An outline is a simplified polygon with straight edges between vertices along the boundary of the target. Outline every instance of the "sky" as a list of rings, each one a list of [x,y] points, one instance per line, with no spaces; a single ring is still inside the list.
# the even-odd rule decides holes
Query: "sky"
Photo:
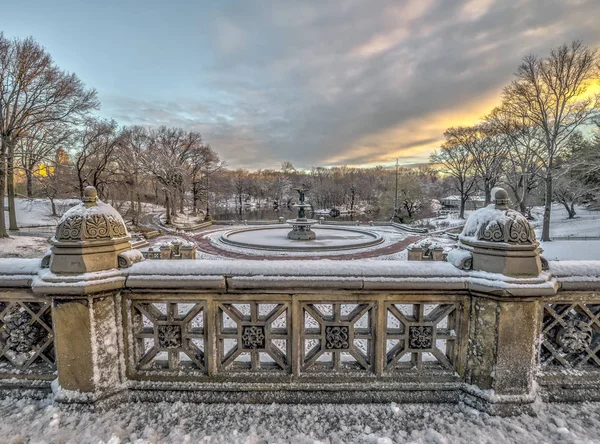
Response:
[[[498,104],[502,87],[511,81],[522,57],[529,54],[545,55],[552,48],[579,38],[588,46],[600,46],[600,1],[596,0],[330,0],[223,0],[219,1],[139,0],[31,0],[27,1],[1,0],[0,30],[10,37],[32,36],[46,47],[61,68],[75,73],[90,87],[97,89],[102,105],[99,115],[117,120],[121,125],[175,126],[198,131],[231,168],[276,168],[288,160],[296,167],[392,165],[397,157],[402,165],[424,163],[441,142],[446,127],[472,124]]]

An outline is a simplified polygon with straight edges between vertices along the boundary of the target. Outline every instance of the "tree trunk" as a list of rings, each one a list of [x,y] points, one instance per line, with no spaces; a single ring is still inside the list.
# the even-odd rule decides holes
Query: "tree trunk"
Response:
[[[198,191],[198,185],[194,182],[192,185],[192,189],[193,209],[192,213],[195,214],[197,214],[197,209],[198,195],[197,197]]]
[[[570,205],[570,209],[568,210],[569,214],[569,219],[570,219],[574,218],[577,213],[576,212],[575,207],[574,209],[575,202],[573,201]]]
[[[130,202],[131,218],[132,224],[134,224],[134,226],[137,222],[136,213],[136,209],[133,189],[131,192]]]
[[[136,193],[137,207],[137,211],[138,219],[141,214],[142,216],[142,208],[140,196],[139,192]]]
[[[84,182],[81,176],[78,175],[79,187],[80,200],[81,199],[83,199],[84,187]]]
[[[165,197],[166,217],[166,223],[167,225],[171,225],[171,215],[170,204],[169,195],[168,191],[165,191]]]
[[[464,219],[465,210],[465,206],[466,200],[461,197],[460,204],[459,215],[459,219]]]
[[[7,182],[7,190],[9,213],[9,230],[18,231],[18,227],[16,217],[15,197],[14,176],[14,148],[15,142],[11,140],[8,145],[7,156],[7,166],[6,170]]]
[[[26,178],[26,193],[28,198],[34,197],[33,196],[33,174],[32,170],[28,168],[28,169],[25,170]]]
[[[485,200],[484,205],[485,206],[489,205],[491,202],[491,186],[488,180],[485,180],[484,183]]]
[[[5,191],[6,164],[5,142],[2,139],[0,142],[2,145],[0,148],[0,238],[8,237],[8,234],[6,230],[5,219],[5,205],[4,201]]]
[[[545,203],[543,219],[542,237],[541,241],[551,241],[549,232],[550,228],[550,222],[552,199],[553,195],[552,182],[552,173],[548,170],[546,177]]]
[[[54,198],[50,197],[51,206],[52,214],[53,217],[57,217],[58,215],[56,209],[55,201]]]

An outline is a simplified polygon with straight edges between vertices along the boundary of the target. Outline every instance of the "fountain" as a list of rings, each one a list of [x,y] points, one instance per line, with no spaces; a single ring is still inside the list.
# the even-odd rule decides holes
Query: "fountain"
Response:
[[[272,225],[256,227],[244,227],[227,231],[211,238],[212,244],[218,248],[238,254],[255,254],[259,250],[261,255],[271,254],[276,255],[294,256],[318,253],[322,255],[330,254],[334,255],[344,251],[356,252],[362,249],[374,247],[384,242],[383,236],[371,230],[346,227],[327,227],[320,225],[312,229],[312,226],[318,224],[317,220],[307,218],[305,209],[311,206],[305,202],[306,189],[299,188],[295,190],[299,193],[299,203],[292,205],[299,210],[297,218],[286,220],[287,224],[292,225],[291,231],[284,225]]]
[[[293,228],[287,235],[288,239],[297,240],[312,240],[316,239],[316,235],[314,231],[311,230],[311,226],[317,223],[317,220],[313,219],[307,219],[305,215],[305,208],[310,207],[310,205],[305,203],[305,194],[307,190],[302,188],[298,188],[294,189],[299,193],[299,203],[292,206],[299,208],[298,209],[298,215],[296,219],[290,219],[285,222],[291,224]]]

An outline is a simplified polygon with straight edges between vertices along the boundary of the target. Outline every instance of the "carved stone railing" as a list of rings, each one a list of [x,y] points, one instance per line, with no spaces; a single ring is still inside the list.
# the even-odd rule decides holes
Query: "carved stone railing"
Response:
[[[266,261],[144,260],[141,252],[131,249],[130,238],[124,230],[95,231],[96,216],[107,213],[119,227],[123,220],[108,205],[96,203],[96,190],[87,188],[83,203],[68,211],[59,224],[51,252],[42,259],[0,259],[0,389],[51,390],[56,402],[95,402],[120,399],[219,402],[463,402],[492,413],[532,412],[535,401],[600,400],[600,261],[548,262],[542,258],[532,230],[522,216],[506,207],[507,195],[503,190],[495,192],[496,202],[470,218],[446,262],[352,260],[348,261]],[[64,240],[64,229],[85,219],[90,227]]]
[[[126,338],[129,376],[134,379],[151,380],[167,377],[172,380],[203,381],[224,377],[252,376],[254,380],[286,375],[302,378],[317,374],[336,375],[337,382],[358,377],[397,378],[399,374],[418,376],[425,380],[434,380],[441,375],[458,380],[456,371],[464,361],[467,321],[463,322],[468,306],[464,297],[391,297],[387,294],[363,295],[359,298],[341,294],[327,296],[318,294],[259,294],[224,297],[218,294],[194,295],[175,295],[130,293],[123,298],[126,317]]]
[[[67,276],[40,267],[40,260],[0,259],[0,333],[2,340],[0,375],[3,387],[50,387],[42,383],[59,377],[55,400],[89,402],[122,393],[133,399],[185,399],[191,401],[273,402],[462,401],[491,412],[508,413],[525,409],[538,398],[549,400],[600,399],[600,262],[550,262],[550,270],[535,278],[518,278],[476,271],[462,271],[448,263],[385,261],[268,261],[268,268],[263,261],[145,261],[124,269]]]

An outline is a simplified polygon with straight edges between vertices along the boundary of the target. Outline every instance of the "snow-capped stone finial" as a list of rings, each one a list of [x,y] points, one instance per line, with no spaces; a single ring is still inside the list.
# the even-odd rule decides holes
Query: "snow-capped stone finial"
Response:
[[[87,186],[84,190],[83,197],[82,201],[86,207],[95,206],[97,206],[97,200],[98,200],[96,187],[91,186]]]
[[[131,251],[130,237],[123,219],[119,213],[110,205],[98,200],[97,190],[93,186],[89,186],[84,189],[83,201],[68,210],[59,221],[55,234],[51,240],[52,248],[52,253],[50,261],[50,270],[55,273],[83,273],[106,270],[121,267],[126,267],[142,259],[142,254],[136,250]]]
[[[511,275],[538,275],[541,270],[541,263],[540,254],[534,232],[528,221],[520,212],[510,209],[508,205],[510,201],[506,190],[495,187],[492,191],[493,204],[475,211],[468,219],[459,237],[459,244],[457,250],[448,254],[448,259],[460,268],[472,268],[478,270]]]
[[[508,210],[508,205],[510,201],[508,194],[506,190],[498,187],[493,189],[492,192],[496,209],[504,210]]]

